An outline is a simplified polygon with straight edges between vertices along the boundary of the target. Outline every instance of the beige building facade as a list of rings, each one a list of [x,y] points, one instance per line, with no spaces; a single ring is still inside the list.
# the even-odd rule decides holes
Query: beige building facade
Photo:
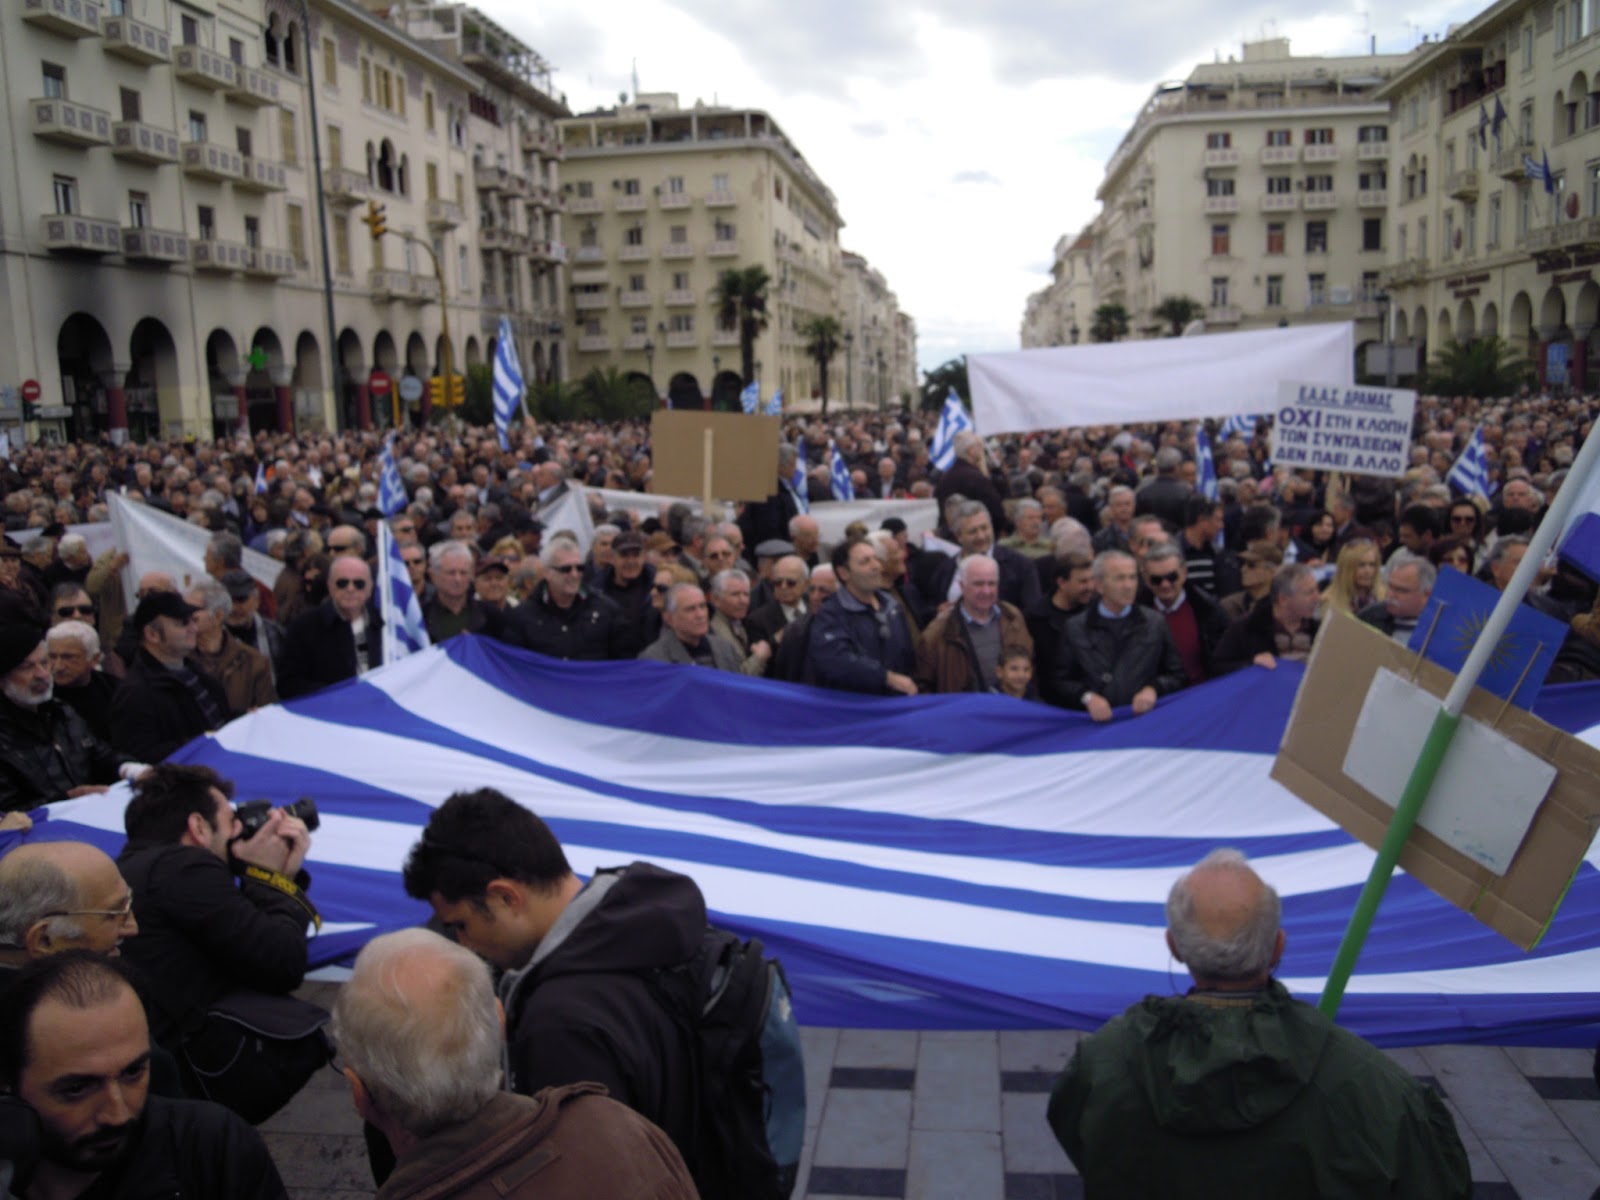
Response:
[[[561,120],[570,264],[570,322],[574,332],[574,378],[594,368],[612,368],[644,377],[675,406],[737,410],[742,386],[739,331],[719,322],[715,285],[723,270],[760,266],[769,275],[768,327],[755,342],[754,361],[763,400],[782,387],[787,404],[804,403],[817,392],[816,364],[808,358],[800,330],[812,316],[839,315],[840,217],[834,196],[773,119],[760,110],[709,106],[681,107],[673,94],[642,94],[629,104]]]
[[[1159,86],[1111,159],[1097,194],[1103,208],[1091,227],[1092,311],[1074,315],[1086,340],[1094,306],[1115,302],[1128,310],[1132,336],[1161,336],[1168,328],[1153,312],[1167,296],[1197,300],[1212,332],[1322,321],[1356,321],[1358,343],[1379,337],[1379,280],[1389,252],[1390,153],[1387,104],[1375,91],[1406,62],[1405,56],[1293,57],[1286,38],[1246,44],[1240,59],[1198,66],[1185,81]]]
[[[1085,339],[1094,307],[1093,249],[1095,236],[1087,229],[1076,235],[1065,235],[1057,240],[1053,253],[1051,283],[1028,297],[1020,337],[1022,348],[1038,348],[1075,344]]]
[[[849,409],[876,411],[900,408],[916,390],[914,321],[900,310],[897,299],[882,275],[861,255],[847,251],[842,254],[839,290],[839,318],[844,331],[840,357],[830,364],[830,398]]]
[[[1395,230],[1394,252],[1384,280],[1394,303],[1394,338],[1430,357],[1451,341],[1498,334],[1536,365],[1541,383],[1592,386],[1600,360],[1595,330],[1600,322],[1600,136],[1600,7],[1586,0],[1553,3],[1508,0],[1491,6],[1437,42],[1425,43],[1380,94],[1393,104],[1390,221]],[[1527,159],[1539,164],[1541,178],[1528,178]],[[1548,191],[1541,176],[1547,160],[1552,180]]]
[[[38,437],[221,436],[248,429],[358,427],[387,422],[405,376],[432,377],[442,356],[445,301],[455,363],[486,359],[507,277],[496,259],[496,293],[486,294],[487,262],[479,218],[484,198],[513,193],[524,318],[519,348],[531,377],[561,360],[558,309],[534,298],[559,294],[559,279],[536,288],[538,276],[558,271],[561,254],[553,172],[560,155],[550,118],[565,110],[556,96],[505,107],[485,48],[432,48],[348,0],[312,0],[309,62],[298,0],[20,0],[0,8],[0,61],[11,119],[0,128],[16,170],[0,192],[0,277],[12,318],[0,335],[0,385],[39,384]],[[390,230],[412,234],[422,246],[391,235],[375,246],[362,219],[368,202],[382,203]],[[324,299],[319,199],[325,205],[333,297],[331,330]],[[309,79],[314,79],[323,188],[317,195]],[[503,151],[513,184],[481,170]],[[387,398],[371,394],[374,369],[396,382]],[[438,253],[444,270],[443,295],[425,247]],[[427,412],[427,389],[411,416]],[[526,48],[496,46],[502,58]]]

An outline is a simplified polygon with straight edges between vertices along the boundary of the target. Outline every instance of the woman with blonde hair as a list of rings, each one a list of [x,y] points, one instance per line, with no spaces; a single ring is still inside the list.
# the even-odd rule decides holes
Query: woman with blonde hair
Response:
[[[1347,543],[1338,553],[1334,578],[1325,592],[1318,613],[1319,620],[1325,620],[1332,611],[1339,611],[1355,615],[1370,605],[1383,601],[1386,593],[1381,576],[1381,557],[1377,542],[1360,539]]]

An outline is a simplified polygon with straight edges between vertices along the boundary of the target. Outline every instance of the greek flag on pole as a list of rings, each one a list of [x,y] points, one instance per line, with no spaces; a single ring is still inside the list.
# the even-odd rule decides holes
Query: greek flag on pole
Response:
[[[517,358],[512,329],[508,317],[502,316],[499,326],[493,371],[494,420],[501,448],[509,449],[508,429],[522,401],[525,381]]]
[[[1218,484],[1210,441],[1204,426],[1199,426],[1195,435],[1198,490],[1208,499],[1215,500],[1218,495]]]
[[[830,467],[832,496],[838,501],[853,501],[854,497],[849,468],[835,444],[830,440]]]
[[[1234,437],[1239,437],[1248,442],[1253,440],[1256,429],[1256,417],[1248,415],[1234,415],[1226,418],[1220,427],[1219,436],[1224,442]]]
[[[258,462],[254,483],[254,490],[256,494],[265,494],[268,489],[268,483],[265,471],[265,462]]]
[[[790,483],[791,489],[796,501],[799,512],[803,514],[809,513],[808,487],[806,476],[806,458],[805,441],[804,436],[797,438],[795,445],[797,454],[795,467]]]
[[[430,643],[419,599],[414,590],[398,544],[394,539],[386,521],[380,522],[378,567],[379,609],[383,624],[382,634],[384,664],[390,664],[429,647]]]
[[[975,429],[974,424],[955,390],[950,388],[930,450],[930,462],[940,470],[948,470],[955,461],[954,439],[959,432]]]
[[[759,381],[753,381],[741,391],[740,400],[743,412],[747,414],[754,414],[758,411],[759,401]]]
[[[1490,474],[1485,449],[1481,424],[1474,432],[1465,449],[1447,475],[1447,482],[1467,495],[1477,495],[1487,499],[1490,494]]]
[[[782,406],[783,392],[781,388],[775,391],[766,403],[764,415],[782,416]]]
[[[380,461],[378,508],[386,516],[392,516],[404,509],[409,501],[393,453],[393,434],[385,439]]]

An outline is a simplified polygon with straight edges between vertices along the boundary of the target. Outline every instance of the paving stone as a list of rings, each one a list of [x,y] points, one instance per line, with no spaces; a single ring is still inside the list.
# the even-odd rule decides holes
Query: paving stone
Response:
[[[1060,1072],[1048,1071],[1024,1071],[1002,1070],[1001,1075],[1001,1084],[1002,1092],[1008,1092],[1036,1094],[1040,1093],[1047,1094],[1051,1092],[1060,1076]]]
[[[802,1026],[800,1030],[804,1062],[807,1103],[806,1124],[809,1131],[820,1124],[828,1082],[831,1074],[840,1031],[835,1028]],[[797,1190],[796,1195],[805,1194]]]
[[[1384,1048],[1382,1052],[1399,1066],[1410,1074],[1419,1076],[1431,1073],[1432,1069],[1418,1048],[1399,1047],[1397,1048]]]
[[[1550,1100],[1549,1105],[1577,1141],[1593,1159],[1600,1163],[1600,1104],[1592,1101]]]
[[[831,1200],[835,1197],[881,1197],[902,1198],[907,1196],[907,1171],[865,1168],[815,1167],[812,1173],[811,1186],[826,1189],[807,1193],[812,1200]]]
[[[1593,1079],[1595,1052],[1590,1048],[1583,1049],[1547,1047],[1505,1047],[1505,1053],[1522,1074],[1532,1077],[1549,1077],[1566,1076]]]
[[[907,1163],[911,1118],[912,1094],[904,1091],[839,1090],[829,1092],[817,1136],[813,1176],[820,1167],[852,1167],[904,1169]]]
[[[1473,1181],[1497,1182],[1505,1180],[1505,1176],[1475,1131],[1451,1102],[1446,1099],[1445,1104],[1455,1122],[1458,1134],[1469,1159],[1470,1176]]]
[[[1584,1100],[1600,1102],[1600,1087],[1592,1077],[1556,1076],[1529,1076],[1525,1078],[1539,1096],[1546,1101]]]
[[[1046,1122],[1047,1095],[1011,1093],[1002,1094],[1002,1136],[1005,1168],[1008,1173],[1051,1175],[1060,1173],[1075,1174],[1075,1170]]]
[[[1567,1136],[1566,1130],[1500,1047],[1476,1046],[1432,1046],[1421,1051],[1454,1106],[1480,1136],[1490,1135],[1499,1139],[1561,1139]]]
[[[1080,1040],[1086,1035],[1082,1031],[1068,1030],[1006,1030],[999,1033],[1001,1069],[1005,1071],[1046,1071],[1058,1073],[1065,1067]]]
[[[1523,1200],[1585,1200],[1600,1183],[1600,1167],[1575,1140],[1565,1137],[1553,1139],[1485,1139],[1485,1145]]]
[[[1005,1200],[1082,1200],[1084,1193],[1083,1181],[1079,1176],[1068,1175],[1031,1174],[1007,1172],[1005,1183]]]
[[[1000,1133],[1000,1082],[998,1066],[998,1038],[993,1032],[981,1033],[927,1033],[922,1038],[917,1064],[912,1124],[915,1129]]]
[[[259,1127],[264,1132],[347,1135],[360,1137],[362,1123],[353,1106],[347,1085],[341,1090],[314,1088],[308,1085],[284,1108]]]
[[[911,1135],[910,1159],[907,1180],[907,1195],[915,1200],[1004,1200],[1004,1171],[1000,1136],[996,1133],[914,1129]]]
[[[902,1030],[840,1030],[833,1066],[880,1067],[912,1069],[917,1065],[918,1032]]]
[[[262,1136],[286,1186],[291,1189],[312,1188],[336,1191],[361,1191],[370,1195],[373,1189],[372,1175],[364,1143],[360,1137],[264,1132]]]
[[[1521,1200],[1516,1190],[1510,1183],[1502,1181],[1478,1181],[1474,1180],[1472,1185],[1473,1189],[1472,1194],[1473,1200]]]

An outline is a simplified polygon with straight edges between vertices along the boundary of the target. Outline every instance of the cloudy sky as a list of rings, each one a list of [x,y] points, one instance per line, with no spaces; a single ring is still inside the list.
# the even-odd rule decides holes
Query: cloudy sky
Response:
[[[835,193],[845,220],[841,244],[864,255],[881,271],[919,327],[918,359],[925,370],[961,353],[1017,348],[1026,295],[1047,283],[1054,242],[1092,219],[1102,168],[1157,82],[1185,77],[1196,63],[1238,53],[1242,40],[1287,35],[1296,54],[1363,54],[1375,36],[1379,53],[1400,53],[1483,10],[1482,0],[1414,0],[1403,14],[1367,0],[1134,0],[1126,5],[1022,0],[818,0],[804,5],[765,0],[473,1],[555,64],[555,83],[575,112],[616,103],[620,92],[631,93],[635,62],[641,91],[675,91],[685,106],[699,100],[769,110]]]

